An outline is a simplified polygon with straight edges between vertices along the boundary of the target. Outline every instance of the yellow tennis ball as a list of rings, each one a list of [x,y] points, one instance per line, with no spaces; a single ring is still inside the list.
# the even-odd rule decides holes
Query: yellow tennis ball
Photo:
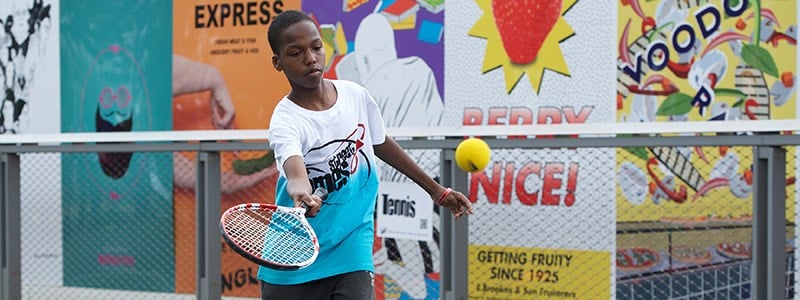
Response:
[[[468,138],[463,141],[456,147],[455,154],[455,160],[458,167],[465,171],[470,173],[479,171],[484,169],[491,159],[491,152],[490,148],[486,142],[478,138]]]

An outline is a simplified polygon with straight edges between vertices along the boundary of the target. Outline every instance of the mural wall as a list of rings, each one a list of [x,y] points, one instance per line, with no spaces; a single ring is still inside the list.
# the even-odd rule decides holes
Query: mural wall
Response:
[[[290,90],[283,74],[273,69],[266,31],[274,16],[292,8],[308,12],[318,24],[325,51],[325,78],[355,81],[365,87],[377,101],[387,127],[494,126],[630,122],[660,122],[797,119],[798,109],[796,93],[798,5],[792,1],[723,0],[518,1],[368,0],[304,1],[300,0],[102,1],[13,0],[0,3],[1,134],[191,130],[267,129],[274,106]],[[742,147],[633,147],[614,149],[495,149],[486,169],[471,174],[468,193],[477,210],[470,220],[470,296],[518,299],[541,297],[613,298],[637,276],[683,270],[667,263],[671,257],[694,255],[704,258],[677,267],[704,267],[711,263],[729,263],[733,247],[746,254],[752,201],[752,154]],[[23,264],[51,264],[59,275],[47,278],[24,274],[22,280],[52,285],[195,293],[195,154],[113,152],[23,157],[23,167],[34,171],[23,175],[24,211],[56,203],[58,218],[43,220],[59,230],[34,242],[50,245],[35,252],[24,251]],[[426,212],[390,231],[415,234],[376,236],[373,248],[378,299],[439,299],[439,209],[420,199]],[[267,150],[222,153],[222,209],[255,199],[268,202],[274,197],[277,174],[273,154]],[[222,290],[225,296],[258,297],[257,267],[230,251],[223,243]],[[387,197],[405,190],[409,180],[386,165],[379,166]],[[438,150],[409,150],[409,154],[434,178],[439,171]],[[795,221],[796,161],[787,165],[787,221]],[[675,243],[662,241],[662,236],[641,233],[679,228]],[[712,224],[736,228],[729,231],[700,230]],[[555,138],[544,135],[508,137],[536,139]],[[792,225],[786,245],[795,245]],[[100,216],[90,211],[99,208],[111,212]],[[158,230],[136,230],[144,223]]]
[[[217,130],[266,128],[275,103],[288,92],[289,88],[283,74],[275,71],[271,64],[271,51],[267,41],[266,32],[270,21],[283,10],[300,8],[299,1],[206,1],[202,4],[191,0],[173,1],[172,97],[171,106],[173,130]],[[196,157],[194,152],[179,152],[172,155],[174,172],[173,208],[175,213],[175,272],[176,293],[194,293],[196,286],[195,268],[196,264],[195,184]],[[272,153],[267,151],[222,152],[222,211],[236,204],[258,201],[273,201],[278,173]],[[221,243],[223,248],[222,269],[223,294],[233,296],[258,296],[257,267],[229,249],[225,243]]]
[[[610,298],[612,252],[614,248],[614,205],[607,200],[614,197],[612,170],[607,167],[614,164],[614,152],[609,149],[494,149],[491,162],[484,170],[471,174],[469,193],[479,214],[470,217],[469,295],[486,298],[525,299],[544,297]],[[512,126],[524,124],[604,123],[614,121],[614,109],[607,100],[614,96],[608,87],[614,83],[610,61],[614,58],[613,32],[609,28],[614,24],[613,15],[596,13],[614,10],[614,3],[610,1],[448,1],[445,34],[446,97],[445,125],[462,125]],[[549,138],[532,136],[511,138]]]
[[[795,86],[797,69],[796,43],[797,5],[790,1],[621,1],[617,6],[616,108],[618,122],[699,122],[795,119],[797,110]],[[635,297],[637,292],[632,283],[641,275],[653,275],[654,281],[667,277],[666,273],[689,274],[688,269],[694,269],[692,276],[707,276],[717,271],[711,265],[721,266],[718,270],[736,272],[741,264],[747,265],[751,255],[753,190],[753,153],[751,147],[628,147],[617,150],[617,274],[618,290],[625,291],[625,296]],[[787,229],[786,248],[794,249],[795,197],[795,148],[787,151]],[[750,276],[731,276],[732,291]],[[657,288],[670,293],[663,285]]]
[[[170,153],[152,153],[111,152],[107,153],[74,153],[62,155],[62,185],[64,285],[71,286],[163,291],[173,291],[174,263],[172,225],[172,168],[163,164],[171,160]],[[170,3],[161,1],[132,1],[65,1],[60,9],[61,27],[61,132],[122,132],[171,129],[170,95],[171,33],[168,29],[172,20]],[[140,230],[142,223],[160,230]],[[105,213],[96,214],[98,209]]]
[[[443,1],[419,1],[398,0],[394,1],[304,1],[302,8],[316,19],[320,26],[326,52],[326,78],[349,80],[363,85],[379,104],[386,127],[414,126],[419,127],[432,127],[442,125],[442,118],[445,106],[444,97],[444,28],[445,6]],[[428,210],[419,214],[430,215],[427,237],[414,239],[404,238],[376,238],[373,249],[376,268],[376,292],[378,299],[438,299],[439,254],[438,243],[438,212]],[[385,165],[381,164],[381,177],[387,187],[396,186],[401,187],[396,189],[383,189],[380,193],[390,195],[405,195],[392,191],[409,189],[408,185],[413,185],[407,178]],[[421,163],[426,171],[434,177],[438,172],[438,161],[421,162],[427,157],[438,157],[438,151],[415,150],[409,153]],[[420,209],[430,202],[426,194],[415,197],[416,209]],[[407,224],[420,224],[417,219],[403,221]]]

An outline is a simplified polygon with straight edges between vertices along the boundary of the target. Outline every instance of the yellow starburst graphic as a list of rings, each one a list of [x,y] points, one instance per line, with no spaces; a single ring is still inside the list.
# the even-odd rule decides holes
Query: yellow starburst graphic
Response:
[[[495,19],[492,9],[492,0],[476,0],[477,4],[484,13],[468,33],[470,36],[487,39],[487,44],[482,68],[482,72],[486,73],[500,67],[503,67],[506,91],[508,94],[512,91],[523,75],[527,73],[531,85],[538,95],[545,68],[566,76],[570,74],[559,44],[574,35],[574,31],[562,16],[579,0],[564,0],[559,17],[552,29],[547,35],[535,60],[527,64],[518,64],[512,63],[503,46],[503,41],[495,24]]]

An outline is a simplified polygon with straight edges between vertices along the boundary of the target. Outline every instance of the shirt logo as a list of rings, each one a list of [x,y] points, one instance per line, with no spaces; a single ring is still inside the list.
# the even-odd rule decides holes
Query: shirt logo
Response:
[[[371,170],[372,166],[368,158],[362,148],[365,144],[364,140],[366,132],[365,124],[358,124],[356,128],[344,139],[338,139],[330,141],[323,145],[309,150],[306,156],[326,155],[326,159],[318,163],[310,164],[305,165],[308,172],[310,182],[313,189],[320,187],[326,188],[330,192],[337,191],[343,188],[348,182],[350,175],[355,173],[359,167],[359,163],[363,160],[369,170],[368,176],[371,176]]]

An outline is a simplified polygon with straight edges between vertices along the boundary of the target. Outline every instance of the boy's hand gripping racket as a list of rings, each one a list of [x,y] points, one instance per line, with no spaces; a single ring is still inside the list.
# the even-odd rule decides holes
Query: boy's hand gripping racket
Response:
[[[314,231],[306,219],[305,214],[307,209],[305,206],[292,208],[262,203],[246,203],[231,207],[224,212],[220,220],[220,228],[223,239],[234,251],[251,261],[265,267],[281,270],[294,270],[309,266],[316,260],[319,252],[318,240]],[[327,196],[327,190],[319,188],[313,193],[324,200]]]

